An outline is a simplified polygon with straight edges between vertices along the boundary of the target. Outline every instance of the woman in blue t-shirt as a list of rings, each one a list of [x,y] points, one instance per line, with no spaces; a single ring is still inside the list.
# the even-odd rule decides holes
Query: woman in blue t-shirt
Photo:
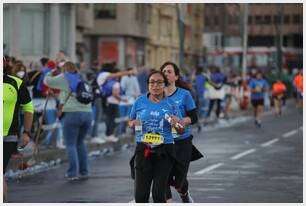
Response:
[[[265,93],[268,92],[269,86],[268,82],[264,79],[261,71],[257,71],[256,76],[256,78],[252,78],[249,82],[249,86],[251,94],[251,102],[254,108],[254,112],[255,120],[254,122],[256,127],[261,128],[261,122],[262,116],[264,109],[264,103]]]
[[[132,178],[135,179],[135,202],[138,203],[148,202],[150,195],[150,188],[153,180],[152,194],[153,200],[155,202],[166,202],[165,196],[168,179],[173,163],[175,159],[174,142],[173,136],[171,130],[171,126],[179,123],[181,116],[173,101],[164,94],[165,86],[168,84],[167,79],[163,73],[159,71],[153,71],[148,77],[147,82],[149,91],[148,93],[137,98],[130,112],[128,124],[131,127],[135,128],[137,145],[135,150],[135,154],[130,162],[132,171]]]
[[[180,111],[180,112],[183,117],[183,123],[185,126],[185,132],[179,135],[174,132],[174,136],[176,156],[176,161],[172,169],[171,174],[169,178],[169,185],[167,186],[166,197],[169,203],[172,197],[170,185],[174,186],[179,194],[183,202],[189,203],[193,201],[188,190],[188,186],[187,175],[189,167],[190,161],[196,160],[204,156],[192,145],[192,139],[193,137],[192,132],[189,126],[190,124],[194,124],[198,121],[197,113],[197,109],[194,101],[191,94],[192,90],[190,86],[186,83],[181,80],[180,73],[179,69],[177,65],[171,62],[167,62],[162,65],[160,69],[166,76],[169,83],[165,90],[166,95],[175,102]]]

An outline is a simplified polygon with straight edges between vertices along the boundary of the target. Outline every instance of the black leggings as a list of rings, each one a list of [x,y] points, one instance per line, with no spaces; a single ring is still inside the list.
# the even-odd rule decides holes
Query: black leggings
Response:
[[[186,178],[183,180],[182,181],[180,186],[181,186],[180,188],[176,188],[176,189],[180,195],[186,194],[186,192],[187,192],[189,188],[189,184]],[[172,195],[170,185],[168,185],[166,189],[166,198],[167,200],[172,198]]]
[[[4,174],[10,159],[12,154],[17,152],[17,142],[3,142],[3,174]]]
[[[113,134],[117,124],[115,122],[115,118],[117,117],[118,109],[118,105],[116,104],[108,104],[108,105],[105,112],[106,114],[106,118],[105,122],[106,126],[106,136],[109,136]]]
[[[152,153],[146,158],[143,153],[137,153],[135,157],[135,203],[148,203],[150,195],[150,188],[153,180],[152,195],[154,203],[165,203],[166,199],[165,195],[166,193],[166,189],[170,172],[173,164],[173,159],[170,155],[166,153],[162,154]]]
[[[188,190],[188,186],[187,175],[192,155],[192,136],[191,136],[186,139],[180,140],[175,142],[175,146],[176,156],[177,161],[174,165],[171,171],[169,178],[169,183],[166,190],[166,198],[168,199],[172,198],[171,189],[170,190],[170,185],[174,186],[177,191],[181,194],[185,194]]]

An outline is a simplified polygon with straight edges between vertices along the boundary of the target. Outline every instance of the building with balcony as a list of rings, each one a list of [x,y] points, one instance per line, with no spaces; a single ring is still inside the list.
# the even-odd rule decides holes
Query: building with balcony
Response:
[[[303,21],[303,4],[297,4],[249,3],[248,6],[248,53],[247,60],[248,68],[271,68],[276,67],[277,38],[281,33],[281,47],[283,55],[283,68],[291,69],[295,67],[302,67]],[[206,59],[205,63],[208,65],[217,65],[229,69],[240,69],[242,60],[242,31],[243,8],[242,4],[205,4],[204,17],[204,41],[206,52]],[[280,32],[276,29],[280,27]],[[279,20],[282,15],[282,21]]]

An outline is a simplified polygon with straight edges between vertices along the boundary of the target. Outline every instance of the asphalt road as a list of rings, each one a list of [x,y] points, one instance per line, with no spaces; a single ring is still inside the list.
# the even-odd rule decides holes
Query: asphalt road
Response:
[[[196,203],[303,203],[303,197],[303,117],[292,105],[288,105],[282,117],[277,117],[270,113],[263,117],[263,128],[255,128],[252,118],[225,128],[211,129],[207,131],[203,130],[200,134],[195,133],[194,143],[203,153],[205,157],[191,164],[189,174],[190,192]],[[125,203],[133,201],[133,182],[130,176],[129,161],[135,148],[131,147],[124,150],[99,157],[91,157],[90,162],[90,179],[74,182],[67,182],[63,177],[68,164],[63,164],[57,167],[41,173],[15,180],[9,180],[9,202],[21,203],[34,202],[55,202],[78,202]],[[178,195],[173,190],[174,202],[180,202]]]

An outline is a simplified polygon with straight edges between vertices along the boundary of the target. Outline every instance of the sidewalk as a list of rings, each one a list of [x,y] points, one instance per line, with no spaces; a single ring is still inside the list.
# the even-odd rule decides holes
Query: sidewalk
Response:
[[[89,143],[91,141],[86,141],[89,156],[102,155],[110,151],[119,151],[123,147],[127,147],[130,145],[134,144],[134,138],[132,135],[120,136],[118,143],[117,141],[116,143],[113,142],[107,142],[100,144]],[[64,162],[67,162],[66,151],[65,149],[51,148],[47,148],[40,145],[39,148],[39,152],[37,156],[35,156],[36,164],[31,167],[39,168],[36,166],[41,164],[45,165],[49,162],[51,166],[53,165],[60,164]],[[25,153],[22,155],[22,159],[19,157],[11,159],[6,172],[12,173],[18,171],[22,160],[26,163],[31,157],[31,153]],[[241,117],[252,116],[252,109],[250,105],[247,110],[240,110],[237,108],[230,112],[228,119],[222,119],[222,121],[232,120]],[[202,127],[217,125],[220,121],[213,118],[209,120],[202,119],[199,121]],[[104,137],[105,131],[105,124],[100,122],[99,129],[99,134]],[[196,133],[196,127],[197,126],[193,127]],[[87,137],[86,140],[90,140]]]

